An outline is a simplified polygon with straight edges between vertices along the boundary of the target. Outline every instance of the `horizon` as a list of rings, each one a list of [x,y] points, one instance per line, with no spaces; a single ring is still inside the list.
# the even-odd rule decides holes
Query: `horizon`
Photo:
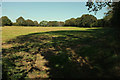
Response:
[[[71,18],[75,18],[80,17],[84,14],[88,14],[93,15],[98,19],[101,19],[105,16],[104,13],[107,12],[107,8],[105,6],[102,10],[98,11],[96,15],[95,16],[94,12],[89,13],[89,10],[88,12],[86,5],[85,7],[86,2],[3,2],[2,5],[2,16],[7,16],[12,22],[16,22],[16,19],[20,17],[21,15],[25,20],[30,19],[34,21],[38,21],[39,22],[44,20],[47,21],[64,21]]]

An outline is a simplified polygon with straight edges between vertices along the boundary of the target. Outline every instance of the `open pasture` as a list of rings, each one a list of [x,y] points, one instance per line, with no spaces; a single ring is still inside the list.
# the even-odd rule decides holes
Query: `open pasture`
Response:
[[[4,42],[8,40],[17,37],[15,36],[26,35],[31,33],[42,32],[54,31],[63,30],[83,30],[92,29],[96,29],[94,28],[85,28],[71,27],[30,27],[16,26],[4,26],[6,27],[2,27],[2,41]]]
[[[6,80],[9,78],[15,80],[28,78],[32,79],[41,78],[71,78],[75,79],[84,78],[110,78],[119,77],[119,67],[118,62],[119,64],[120,57],[118,54],[120,51],[119,46],[120,48],[119,38],[118,40],[118,35],[116,35],[117,31],[113,29],[107,28],[86,28],[66,27],[15,27],[3,27],[3,41],[4,43],[2,47],[3,61],[3,74],[3,78]]]

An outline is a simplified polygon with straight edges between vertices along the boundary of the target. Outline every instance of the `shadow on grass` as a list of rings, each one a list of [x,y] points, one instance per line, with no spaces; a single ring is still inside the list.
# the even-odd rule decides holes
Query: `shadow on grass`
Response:
[[[13,44],[14,46],[10,48],[5,49],[4,47],[3,50],[3,63],[4,61],[3,67],[4,71],[8,71],[6,75],[2,75],[4,79],[7,76],[12,79],[16,79],[33,78],[49,78],[53,79],[58,78],[71,78],[75,79],[84,78],[116,78],[120,76],[120,71],[119,73],[120,67],[120,58],[119,60],[120,55],[118,54],[120,51],[119,35],[115,35],[117,31],[110,29],[93,29],[95,30],[81,31],[77,30],[65,31],[56,31],[41,33],[35,33],[27,35],[16,37],[18,38],[9,41],[5,44]],[[10,65],[12,68],[6,67]]]

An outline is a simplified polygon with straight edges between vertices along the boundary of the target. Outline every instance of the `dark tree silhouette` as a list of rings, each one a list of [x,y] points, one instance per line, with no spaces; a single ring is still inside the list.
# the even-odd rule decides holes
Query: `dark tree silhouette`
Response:
[[[26,22],[24,18],[22,17],[18,17],[20,18],[16,19],[16,24],[17,22],[18,26],[25,26],[26,24]]]
[[[11,20],[6,16],[2,16],[4,17],[1,17],[2,21],[2,26],[11,26],[12,24]]]
[[[103,7],[108,6],[112,8],[112,14],[113,14],[111,19],[110,22],[111,20],[111,25],[115,27],[119,27],[120,23],[119,21],[120,19],[120,1],[118,2],[114,2],[116,0],[113,0],[113,2],[95,2],[94,3],[90,1],[92,0],[89,0],[86,4],[86,5],[88,8],[89,12],[94,11],[96,15],[97,11],[98,11],[103,8]]]

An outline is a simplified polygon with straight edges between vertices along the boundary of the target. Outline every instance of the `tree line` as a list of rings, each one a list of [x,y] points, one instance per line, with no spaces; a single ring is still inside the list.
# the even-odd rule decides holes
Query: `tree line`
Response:
[[[64,22],[60,21],[44,21],[44,20],[39,23],[37,22],[39,21],[33,21],[30,19],[25,20],[22,16],[16,19],[16,22],[12,22],[7,16],[2,16],[0,19],[0,21],[3,27],[4,26],[45,26],[43,27],[50,26],[64,26]]]
[[[2,26],[42,26],[46,27],[53,26],[68,26],[83,27],[104,27],[106,22],[109,22],[107,20],[111,17],[109,15],[104,17],[104,19],[97,19],[95,16],[87,14],[85,14],[80,17],[76,18],[72,18],[65,21],[66,22],[60,21],[42,21],[38,23],[38,21],[33,21],[29,19],[25,20],[22,16],[16,19],[16,22],[12,22],[7,16],[3,16],[0,18],[0,22],[2,22]]]

